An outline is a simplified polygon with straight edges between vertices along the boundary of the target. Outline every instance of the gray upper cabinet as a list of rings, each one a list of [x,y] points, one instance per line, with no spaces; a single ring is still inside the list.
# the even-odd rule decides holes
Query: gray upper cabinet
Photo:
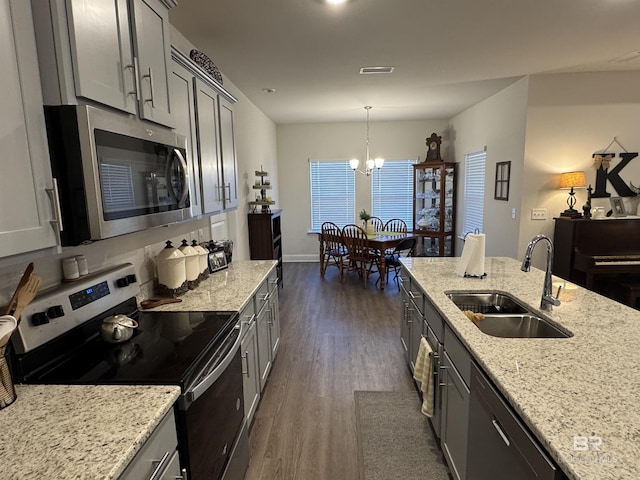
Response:
[[[197,77],[195,81],[198,146],[200,165],[203,213],[213,213],[222,211],[224,206],[223,198],[222,175],[220,166],[219,139],[218,97],[216,92]]]
[[[0,143],[2,173],[0,182],[0,257],[51,247],[57,244],[57,234],[51,223],[54,217],[52,206],[47,190],[51,193],[52,183],[42,106],[42,99],[30,4],[22,0],[0,0],[0,57],[3,67],[0,71]]]
[[[231,103],[220,97],[219,102],[220,137],[222,162],[223,193],[224,209],[228,209],[238,208],[237,169],[237,165],[235,145],[234,130],[233,111]]]
[[[173,121],[169,96],[169,83],[168,79],[170,56],[170,28],[168,14],[168,9],[165,3],[159,0],[130,0],[133,16],[134,50],[137,61],[139,85],[138,91],[139,93],[140,117],[168,126],[173,126]]]
[[[172,55],[170,88],[176,126],[176,132],[187,137],[187,147],[190,165],[192,210],[193,215],[218,213],[238,207],[238,177],[235,144],[234,119],[233,105],[237,100],[220,85],[212,80],[203,70],[177,49],[173,48]]]
[[[172,74],[170,80],[170,87],[175,123],[174,129],[177,133],[186,137],[187,160],[192,215],[197,216],[202,214],[199,159],[197,145],[197,137],[194,88],[194,75],[174,58],[172,62]]]
[[[170,126],[174,124],[169,97],[170,28],[168,17],[168,9],[175,4],[172,0],[51,0],[47,2],[40,0],[32,0],[39,58],[43,74],[42,79],[45,105],[77,104],[79,98],[100,103],[163,125]]]

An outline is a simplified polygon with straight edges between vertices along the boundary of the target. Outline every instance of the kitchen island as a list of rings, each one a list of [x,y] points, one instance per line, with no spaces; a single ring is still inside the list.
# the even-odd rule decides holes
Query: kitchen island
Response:
[[[0,411],[0,423],[2,427],[2,440],[0,444],[0,476],[4,479],[36,480],[51,479],[117,479],[122,473],[177,399],[181,389],[177,386],[79,386],[51,385],[16,385],[17,398],[14,403]]]
[[[549,312],[540,312],[539,308],[545,273],[534,268],[528,273],[520,271],[520,261],[508,258],[487,258],[485,264],[487,277],[483,280],[455,276],[458,258],[440,258],[411,257],[402,259],[402,263],[464,345],[568,478],[584,480],[637,480],[640,476],[640,461],[637,444],[640,439],[640,410],[637,403],[640,398],[640,349],[636,346],[640,334],[640,312],[584,289],[578,288],[575,301],[566,302]],[[533,311],[551,320],[573,335],[569,338],[500,338],[487,335],[479,330],[444,293],[455,291],[494,291],[510,293],[526,304]],[[595,439],[591,444],[583,445],[584,437]]]

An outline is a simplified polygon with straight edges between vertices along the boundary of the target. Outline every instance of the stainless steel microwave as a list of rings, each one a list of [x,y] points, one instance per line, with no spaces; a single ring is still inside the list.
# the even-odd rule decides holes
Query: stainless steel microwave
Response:
[[[44,107],[53,176],[57,184],[61,221],[61,245],[75,245],[142,230],[155,226],[170,224],[191,218],[188,172],[186,161],[186,139],[165,128],[141,121],[122,114],[84,105]]]

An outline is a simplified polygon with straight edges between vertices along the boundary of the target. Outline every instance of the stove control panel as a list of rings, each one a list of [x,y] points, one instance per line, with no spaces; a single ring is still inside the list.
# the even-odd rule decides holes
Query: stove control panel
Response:
[[[60,335],[135,296],[139,293],[139,286],[133,265],[128,263],[82,277],[76,281],[60,285],[43,291],[24,309],[18,331],[13,337],[14,347],[17,353],[24,353],[44,344]]]

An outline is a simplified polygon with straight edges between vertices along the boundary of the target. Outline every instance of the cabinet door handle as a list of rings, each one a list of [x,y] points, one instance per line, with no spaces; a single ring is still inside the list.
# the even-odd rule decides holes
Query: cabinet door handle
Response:
[[[144,75],[141,76],[144,78],[149,78],[150,92],[150,98],[149,100],[145,100],[145,102],[151,102],[151,107],[155,109],[154,94],[154,89],[153,72],[151,67],[148,68],[148,73]]]
[[[56,177],[52,178],[52,189],[44,189],[49,196],[53,207],[54,213],[54,218],[51,222],[51,224],[56,226],[59,232],[63,232],[63,227],[61,209],[59,197],[59,192],[58,187],[57,181]]]
[[[510,442],[508,438],[504,432],[503,431],[496,419],[492,419],[492,423],[494,427],[503,440],[506,445],[506,446],[510,446]]]
[[[129,92],[131,93],[135,93],[136,101],[140,101],[141,97],[140,96],[140,79],[139,74],[138,61],[137,57],[134,57],[133,61],[133,65],[128,65],[127,68],[133,68],[134,74],[134,76],[135,92]]]
[[[151,463],[157,464],[157,465],[151,476],[150,475],[149,480],[160,480],[166,468],[166,464],[167,464],[170,458],[171,452],[167,451],[159,461],[155,460]]]
[[[232,197],[231,190],[231,185],[229,182],[225,188],[228,188],[229,192],[228,200],[231,200],[231,195]]]
[[[242,374],[247,376],[249,379],[249,359],[248,361],[249,356],[249,352],[247,351],[246,350],[245,354],[241,355],[241,358],[245,360],[246,360],[246,365],[247,367],[245,372],[243,369]]]

